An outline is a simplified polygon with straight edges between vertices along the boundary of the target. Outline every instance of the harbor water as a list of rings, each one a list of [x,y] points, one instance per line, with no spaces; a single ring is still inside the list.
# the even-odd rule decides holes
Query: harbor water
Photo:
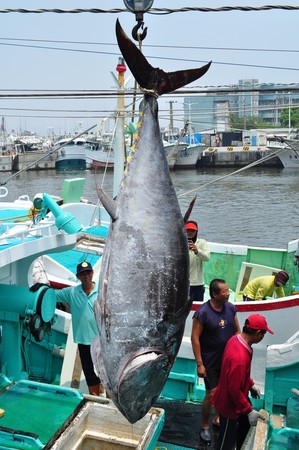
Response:
[[[268,168],[256,167],[233,174],[233,169],[202,168],[197,170],[175,171],[171,174],[183,215],[193,197],[197,195],[191,218],[199,223],[199,235],[208,241],[225,243],[284,248],[288,241],[299,238],[299,215],[298,210],[299,176],[298,169]],[[6,200],[14,201],[18,196],[28,194],[31,201],[36,193],[43,192],[60,196],[64,179],[68,179],[80,177],[86,178],[84,192],[84,197],[93,202],[97,201],[95,183],[100,184],[108,194],[112,194],[113,178],[113,171],[105,172],[103,168],[99,172],[85,171],[76,172],[40,171],[23,172],[15,178],[11,178],[9,173],[1,173],[1,182],[9,191]],[[167,224],[165,224],[165,232],[167,235]],[[153,173],[153,182],[156,177]]]

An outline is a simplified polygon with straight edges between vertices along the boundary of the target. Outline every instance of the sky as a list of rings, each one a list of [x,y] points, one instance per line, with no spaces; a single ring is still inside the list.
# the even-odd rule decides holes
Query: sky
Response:
[[[0,117],[4,117],[7,132],[29,130],[41,135],[71,133],[82,131],[96,124],[101,124],[104,118],[111,116],[116,106],[116,100],[104,98],[90,99],[33,99],[29,97],[14,99],[4,97],[9,93],[43,90],[114,90],[116,85],[111,73],[115,71],[120,53],[116,44],[115,23],[118,18],[127,35],[131,37],[131,30],[136,25],[135,14],[128,12],[97,14],[88,13],[74,14],[45,13],[41,14],[11,12],[1,13],[4,9],[58,9],[66,10],[100,8],[106,10],[117,8],[125,9],[124,1],[120,0],[76,0],[71,1],[1,0],[0,5],[0,46],[1,58]],[[212,60],[212,66],[205,76],[190,86],[206,86],[210,87],[236,84],[241,79],[256,79],[261,83],[299,83],[298,41],[297,32],[299,20],[299,10],[288,11],[271,10],[267,11],[194,12],[177,12],[170,14],[146,13],[143,18],[148,31],[143,44],[143,52],[152,65],[170,71],[198,67]],[[200,7],[219,8],[225,6],[249,6],[280,5],[280,1],[245,1],[154,0],[152,7],[178,9],[185,7]],[[174,101],[173,106],[178,122],[173,125],[182,126],[179,117],[183,115],[182,97],[162,97],[159,101],[162,127],[169,124],[169,102]],[[127,82],[127,87],[133,87],[135,81],[131,77]],[[282,4],[297,6],[298,2],[290,0]],[[105,120],[105,126],[112,128],[111,120]],[[127,70],[126,79],[131,76]]]

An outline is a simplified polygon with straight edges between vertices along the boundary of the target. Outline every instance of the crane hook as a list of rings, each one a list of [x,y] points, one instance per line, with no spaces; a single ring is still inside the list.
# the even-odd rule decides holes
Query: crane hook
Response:
[[[138,23],[133,27],[132,31],[132,35],[133,39],[137,41],[144,40],[147,34],[147,27],[144,28],[144,23],[142,20],[138,20]],[[144,31],[141,34],[137,32],[140,28]]]

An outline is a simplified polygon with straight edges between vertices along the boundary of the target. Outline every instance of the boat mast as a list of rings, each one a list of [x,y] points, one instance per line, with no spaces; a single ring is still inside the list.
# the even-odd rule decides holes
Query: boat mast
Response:
[[[124,127],[125,114],[124,93],[125,81],[124,74],[126,70],[126,66],[122,57],[120,57],[116,69],[118,73],[118,102],[116,118],[115,144],[114,149],[114,166],[113,189],[113,197],[115,198],[118,193],[120,183],[123,177],[124,166],[125,162],[125,150]]]

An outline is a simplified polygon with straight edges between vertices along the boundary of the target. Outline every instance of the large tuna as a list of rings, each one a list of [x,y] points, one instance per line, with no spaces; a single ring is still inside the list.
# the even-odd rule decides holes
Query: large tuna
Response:
[[[99,195],[112,220],[103,258],[99,284],[99,295],[94,307],[99,333],[92,347],[93,360],[103,384],[113,402],[130,422],[134,423],[145,415],[158,397],[165,383],[178,351],[183,336],[185,321],[191,306],[188,296],[189,284],[189,261],[187,241],[183,220],[168,168],[167,161],[160,134],[156,96],[172,91],[200,77],[208,70],[209,64],[199,69],[169,73],[151,67],[142,54],[125,34],[117,20],[116,31],[119,47],[128,65],[140,86],[147,90],[141,105],[137,139],[116,202],[110,199],[98,188]]]

